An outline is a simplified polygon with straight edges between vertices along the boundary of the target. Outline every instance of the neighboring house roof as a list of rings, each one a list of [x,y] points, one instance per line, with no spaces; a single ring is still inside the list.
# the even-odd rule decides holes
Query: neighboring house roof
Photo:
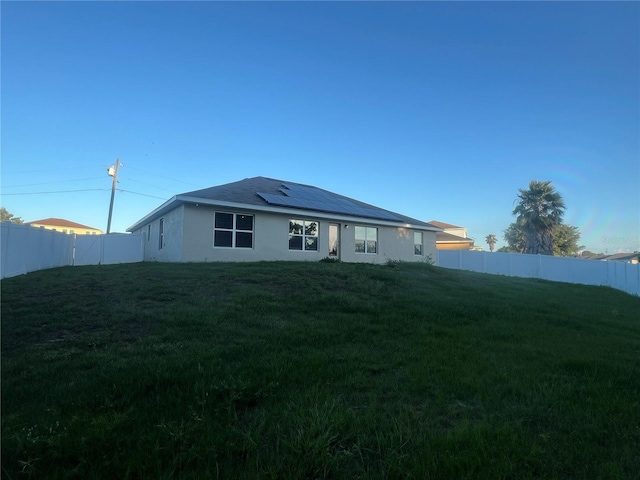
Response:
[[[438,232],[439,228],[428,223],[374,206],[360,201],[309,185],[258,176],[239,181],[176,195],[152,212],[126,230],[132,231],[184,203],[194,203],[269,211],[288,212],[312,211],[352,218],[368,218],[377,223],[406,224]]]
[[[67,220],[63,219],[55,218],[46,218],[48,219],[36,220],[38,221],[25,222],[29,225],[38,225],[67,228],[88,229],[95,230],[99,230],[99,229],[81,224]]]
[[[447,229],[456,228],[456,229],[461,228],[465,228],[463,227],[462,227],[446,223],[433,220],[432,220],[428,222],[428,223],[443,229]]]
[[[636,263],[640,254],[637,252],[635,253],[621,253],[609,255],[605,255],[604,257],[598,258],[599,260],[612,261],[619,261]]]
[[[590,253],[586,255],[583,254],[577,258],[587,259],[591,260],[616,261],[623,261],[627,262],[636,263],[640,254],[640,252],[628,253],[630,252],[624,252],[626,253],[606,254],[600,253],[596,254]]]
[[[444,232],[436,232],[436,242],[441,243],[466,243],[473,244],[475,239],[462,237],[448,233]],[[433,222],[428,222],[431,223]]]

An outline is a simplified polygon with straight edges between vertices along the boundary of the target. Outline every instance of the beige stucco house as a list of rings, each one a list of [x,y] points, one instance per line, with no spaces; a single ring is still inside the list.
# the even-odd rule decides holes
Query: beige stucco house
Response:
[[[48,218],[46,219],[38,220],[26,223],[30,226],[72,234],[93,235],[99,235],[103,233],[100,229],[81,224],[67,220],[58,218]]]
[[[209,261],[248,261],[283,260],[316,261],[328,257],[350,262],[385,263],[389,260],[422,261],[429,258],[436,259],[436,233],[443,230],[433,225],[312,186],[262,177],[253,177],[236,182],[176,195],[131,226],[126,231],[145,235],[144,261],[196,262]]]
[[[437,249],[442,250],[474,250],[478,249],[474,245],[474,239],[468,237],[466,227],[462,227],[434,220],[427,222],[443,230],[437,233],[436,242]]]

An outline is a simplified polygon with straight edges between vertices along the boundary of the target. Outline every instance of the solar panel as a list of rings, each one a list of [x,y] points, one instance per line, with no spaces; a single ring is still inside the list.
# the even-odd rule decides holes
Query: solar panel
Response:
[[[279,190],[283,195],[258,192],[255,192],[266,201],[272,205],[300,208],[311,210],[352,215],[394,221],[401,221],[401,218],[389,212],[379,209],[362,207],[350,200],[339,197],[319,189],[299,185],[289,184],[283,184]]]

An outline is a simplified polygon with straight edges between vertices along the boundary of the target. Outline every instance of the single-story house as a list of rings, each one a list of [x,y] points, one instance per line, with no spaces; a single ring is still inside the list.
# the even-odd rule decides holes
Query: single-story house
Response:
[[[48,218],[45,219],[29,222],[27,224],[34,227],[42,228],[71,234],[94,235],[99,235],[103,233],[100,229],[81,224],[64,219],[56,218]]]
[[[636,264],[640,263],[640,252],[636,252],[632,253],[619,253],[608,255],[610,254],[598,254],[582,255],[581,258],[586,258],[594,260],[609,261],[623,261],[621,262]]]
[[[428,221],[428,223],[442,229],[442,231],[437,233],[436,240],[436,245],[438,250],[472,250],[476,249],[474,245],[474,239],[467,236],[467,231],[466,227],[462,227],[434,220]]]
[[[384,263],[389,260],[414,261],[436,260],[436,235],[441,229],[428,223],[393,212],[309,185],[262,177],[252,177],[240,181],[176,195],[128,228],[128,232],[144,234],[144,261],[192,262],[223,261],[300,260],[315,261],[328,257],[350,262]]]

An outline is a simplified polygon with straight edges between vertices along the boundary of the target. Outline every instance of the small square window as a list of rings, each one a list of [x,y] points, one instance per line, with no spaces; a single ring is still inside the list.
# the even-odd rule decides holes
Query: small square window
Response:
[[[215,229],[227,229],[229,230],[233,229],[233,214],[225,213],[215,213]]]
[[[316,237],[306,237],[305,246],[305,250],[310,251],[317,251],[318,249],[318,238]]]
[[[290,235],[289,238],[289,249],[292,250],[302,250],[302,236],[294,235]]]
[[[377,254],[377,228],[372,227],[356,226],[355,229],[355,253],[366,253]]]
[[[308,251],[318,251],[318,238],[319,222],[297,219],[289,219],[289,250]]]
[[[253,230],[253,216],[247,215],[236,215],[236,230],[251,231]]]
[[[233,233],[230,231],[215,231],[214,236],[214,246],[219,247],[232,247],[232,243]]]
[[[252,239],[253,235],[249,232],[236,232],[236,241],[235,246],[238,248],[252,248]]]
[[[253,239],[254,217],[251,215],[220,212],[216,212],[214,218],[214,239],[213,243],[214,247],[241,248],[253,248]]]

